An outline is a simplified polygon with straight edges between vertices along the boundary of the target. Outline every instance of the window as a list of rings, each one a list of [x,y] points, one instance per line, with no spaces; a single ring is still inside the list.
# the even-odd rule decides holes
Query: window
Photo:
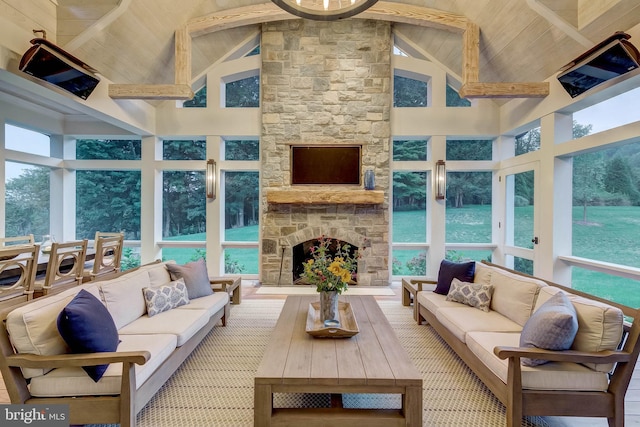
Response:
[[[119,140],[97,139],[78,139],[76,142],[76,159],[89,160],[141,160],[141,140]]]
[[[6,162],[7,168],[5,210],[5,236],[15,236],[33,234],[36,241],[40,241],[43,235],[50,233],[50,169],[45,167],[29,166]],[[9,171],[13,171],[10,175]]]
[[[426,161],[427,157],[428,139],[420,139],[418,140],[393,140],[393,161]]]
[[[461,98],[458,93],[454,88],[447,84],[446,91],[446,107],[471,107],[471,102],[465,98]]]
[[[446,243],[491,243],[492,186],[491,182],[492,172],[447,172],[446,211]]]
[[[230,108],[234,108],[259,107],[260,89],[260,76],[257,75],[246,78],[226,83],[225,86],[225,107]]]
[[[393,171],[393,194],[392,241],[394,245],[393,252],[392,270],[393,275],[426,275],[426,250],[423,246],[427,241],[427,208],[426,204],[427,192],[427,172],[415,172]]]
[[[165,171],[163,173],[163,240],[194,241],[204,241],[206,236],[206,218],[205,205],[206,201],[205,188],[205,171]]]
[[[225,153],[224,160],[234,160],[238,161],[242,160],[255,161],[259,160],[259,140],[224,140]]]
[[[446,160],[492,160],[492,148],[493,144],[492,140],[447,140],[446,153]]]
[[[76,175],[76,238],[81,239],[93,239],[97,231],[123,231],[127,240],[140,240],[140,190],[141,174],[139,170],[77,170]]]
[[[224,175],[225,235],[224,242],[248,242],[255,243],[255,245],[236,245],[232,247],[225,245],[224,253],[225,269],[225,274],[235,274],[242,273],[257,274],[259,269],[258,252],[257,246],[259,231],[259,172],[226,171]]]
[[[573,116],[574,120],[580,123],[589,123],[590,131],[594,133],[603,131],[640,120],[640,112],[637,107],[640,94],[640,87],[629,91],[574,113]],[[574,133],[574,138],[578,138],[585,135]],[[633,106],[633,108],[628,107]]]
[[[206,156],[206,140],[163,140],[163,160],[205,160]]]
[[[193,98],[182,103],[183,108],[207,108],[207,87],[206,85],[196,91]]]
[[[50,136],[37,132],[11,125],[5,123],[5,148],[11,150],[27,153],[45,156],[50,156]]]
[[[424,81],[413,79],[395,74],[394,77],[394,98],[393,107],[426,107],[428,104],[428,84]]]
[[[515,154],[516,156],[528,153],[529,152],[536,151],[540,149],[540,127],[538,127],[518,135],[515,138]]]

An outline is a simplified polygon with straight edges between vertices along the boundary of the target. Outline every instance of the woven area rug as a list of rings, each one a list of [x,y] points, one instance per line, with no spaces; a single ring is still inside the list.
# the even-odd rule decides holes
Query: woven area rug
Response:
[[[237,306],[232,306],[231,317],[227,327],[217,327],[210,334],[139,414],[137,419],[139,427],[213,426],[240,427],[253,425],[253,377],[285,300],[246,300]],[[423,426],[433,427],[502,426],[505,422],[505,408],[460,360],[428,325],[419,326],[413,321],[411,308],[402,306],[399,301],[378,301],[381,307],[416,366],[423,373],[424,383]],[[379,404],[394,406],[395,395],[360,399],[354,394],[351,401],[367,405],[380,398]],[[526,418],[522,426],[531,427],[548,426],[542,419]],[[300,403],[304,404],[305,398],[300,396]]]

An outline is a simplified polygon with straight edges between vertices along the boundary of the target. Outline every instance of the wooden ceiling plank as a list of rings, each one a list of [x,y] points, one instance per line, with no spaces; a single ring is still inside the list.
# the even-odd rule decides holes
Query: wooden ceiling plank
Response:
[[[460,97],[465,98],[540,98],[549,96],[549,82],[513,83],[489,83],[471,82],[463,85],[459,92]]]
[[[141,99],[164,100],[187,100],[193,98],[194,94],[190,86],[191,85],[169,84],[148,85],[134,84],[109,84],[109,96],[114,99]]]

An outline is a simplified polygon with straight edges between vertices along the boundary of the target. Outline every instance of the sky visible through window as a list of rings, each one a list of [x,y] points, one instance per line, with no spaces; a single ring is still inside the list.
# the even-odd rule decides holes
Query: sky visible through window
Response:
[[[50,156],[50,139],[48,135],[11,125],[5,124],[5,148],[22,152],[46,156]],[[25,164],[10,162],[5,162],[5,180],[7,180],[18,177],[24,169],[34,168]]]

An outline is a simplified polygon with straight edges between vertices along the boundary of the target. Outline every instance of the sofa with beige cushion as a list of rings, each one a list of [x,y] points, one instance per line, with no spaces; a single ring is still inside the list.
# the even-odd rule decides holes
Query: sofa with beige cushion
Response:
[[[638,342],[640,328],[637,309],[613,303],[495,265],[476,262],[472,282],[463,282],[454,277],[447,295],[424,289],[416,294],[418,323],[429,323],[507,408],[506,426],[520,426],[523,415],[542,415],[596,417],[607,417],[611,426],[622,426],[624,422],[624,398],[640,349]]]
[[[192,290],[184,284],[188,277],[176,278],[168,269],[174,262],[150,264],[107,280],[90,282],[54,295],[42,297],[2,313],[2,326],[0,336],[0,367],[12,403],[37,404],[69,404],[71,424],[119,424],[123,426],[134,426],[136,415],[212,329],[219,324],[225,325],[229,314],[230,301],[228,292],[203,292],[196,298],[189,298]],[[103,334],[115,339],[115,350],[79,353],[72,335],[79,326],[88,328],[95,320],[84,322],[77,320],[82,311],[72,311],[80,303],[109,318],[105,322],[98,316],[97,323],[99,328],[105,327],[106,332],[99,330],[92,336],[99,341]],[[99,366],[102,372],[97,380],[88,373]]]

